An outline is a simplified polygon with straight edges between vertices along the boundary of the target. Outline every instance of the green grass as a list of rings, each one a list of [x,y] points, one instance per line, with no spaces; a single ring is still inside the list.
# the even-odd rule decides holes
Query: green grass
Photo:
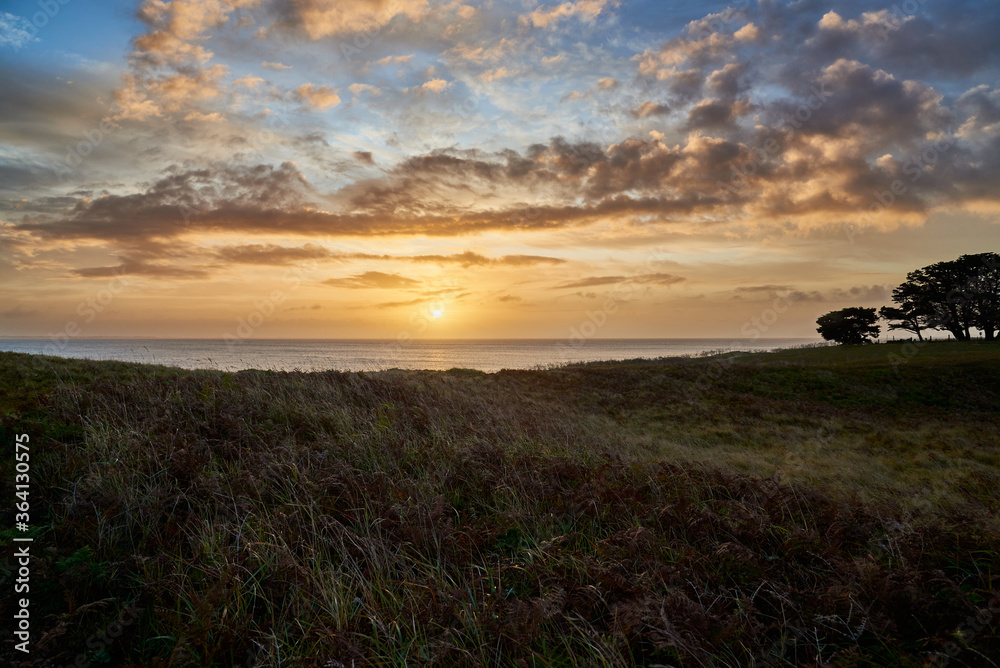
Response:
[[[32,438],[33,607],[33,666],[85,661],[123,665],[645,665],[704,666],[927,665],[965,630],[954,666],[1000,663],[997,637],[1000,546],[997,516],[1000,453],[1000,346],[936,342],[914,349],[898,344],[574,366],[537,371],[324,373],[217,372],[0,353],[0,436],[7,445],[22,431]],[[3,460],[5,491],[13,482],[13,462]],[[122,631],[106,644],[93,638],[110,627]],[[13,614],[11,597],[2,598],[0,614]],[[970,638],[968,618],[985,619]],[[4,646],[0,659],[25,659]],[[10,554],[12,531],[0,537]]]

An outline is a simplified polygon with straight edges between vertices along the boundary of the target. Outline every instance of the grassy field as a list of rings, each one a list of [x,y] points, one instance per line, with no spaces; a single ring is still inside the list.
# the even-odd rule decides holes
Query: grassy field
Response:
[[[344,373],[217,372],[0,353],[0,439],[11,454],[16,433],[30,434],[32,475],[31,655],[19,654],[5,637],[0,661],[19,660],[21,665],[294,666],[430,665],[591,666],[1000,666],[1000,345],[935,342],[920,346],[896,344],[584,365],[544,370]],[[13,527],[14,462],[3,458],[3,526]],[[7,556],[0,584],[9,592],[17,570]],[[0,531],[5,556],[14,554],[14,530]],[[0,615],[11,619],[14,596],[3,596]]]

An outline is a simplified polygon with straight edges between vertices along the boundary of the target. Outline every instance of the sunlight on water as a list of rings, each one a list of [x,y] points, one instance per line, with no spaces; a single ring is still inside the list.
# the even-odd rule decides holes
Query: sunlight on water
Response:
[[[564,340],[431,340],[406,342],[361,340],[250,340],[232,344],[220,340],[164,339],[90,339],[70,340],[62,349],[48,339],[0,339],[0,350],[19,352],[54,354],[65,357],[101,359],[160,364],[191,369],[206,368],[231,371],[252,368],[288,371],[344,370],[363,371],[396,368],[444,370],[457,367],[491,371],[503,369],[528,369],[574,362],[699,355],[711,351],[746,350],[769,350],[815,343],[816,339],[592,339],[575,346]]]

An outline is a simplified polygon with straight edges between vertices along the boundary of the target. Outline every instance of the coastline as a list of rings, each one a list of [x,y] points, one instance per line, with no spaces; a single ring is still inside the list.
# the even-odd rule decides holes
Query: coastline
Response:
[[[446,370],[453,367],[472,368],[490,372],[506,368],[530,369],[571,363],[617,359],[697,356],[720,349],[767,350],[818,342],[814,339],[593,339],[574,341],[567,339],[414,339],[404,342],[393,340],[338,339],[320,340],[256,339],[230,344],[220,339],[79,339],[58,343],[45,339],[0,340],[0,350],[69,357],[163,364],[191,369],[197,368],[235,371],[250,368],[316,371],[332,369],[362,371],[397,368]]]

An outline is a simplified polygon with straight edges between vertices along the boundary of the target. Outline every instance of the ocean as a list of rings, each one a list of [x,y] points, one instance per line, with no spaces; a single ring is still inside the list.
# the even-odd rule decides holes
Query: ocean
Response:
[[[387,340],[245,340],[234,344],[221,340],[193,339],[81,339],[60,342],[47,339],[0,339],[0,350],[58,355],[64,357],[149,363],[192,369],[201,368],[234,371],[253,368],[283,371],[313,371],[324,370],[369,371],[395,368],[441,370],[464,368],[492,372],[504,369],[532,369],[577,362],[687,356],[693,356],[714,351],[755,351],[794,347],[817,343],[818,339],[593,339],[571,342],[564,339],[482,340],[422,340],[403,343]]]

